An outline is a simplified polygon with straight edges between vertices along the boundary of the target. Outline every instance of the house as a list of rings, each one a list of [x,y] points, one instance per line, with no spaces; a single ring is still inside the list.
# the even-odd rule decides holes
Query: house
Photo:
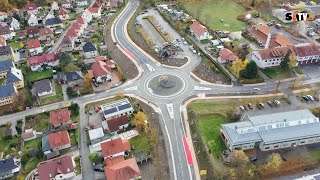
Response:
[[[45,155],[51,154],[52,153],[56,151],[62,150],[71,147],[69,134],[67,130],[62,131],[58,132],[57,132],[42,136],[42,149]]]
[[[63,23],[61,19],[57,17],[53,17],[55,18],[47,19],[45,22],[45,27],[51,28],[55,28],[60,27],[58,28],[63,28]]]
[[[14,61],[13,51],[10,45],[6,45],[8,46],[1,46],[0,49],[0,61],[10,59]]]
[[[64,8],[68,9],[72,8],[71,1],[72,0],[63,0],[62,3],[62,5],[60,5]]]
[[[114,159],[108,158],[109,163],[108,164],[105,168],[105,174],[107,178],[107,179],[118,180],[125,180],[140,179],[142,178],[140,170],[134,157],[126,160],[122,157],[118,158],[116,158]]]
[[[74,38],[68,37],[69,36],[64,36],[61,43],[59,48],[61,51],[62,52],[69,52],[73,51],[74,47]]]
[[[58,15],[61,20],[65,20],[64,21],[69,19],[69,12],[64,8],[60,8],[59,12],[58,10]]]
[[[52,40],[54,39],[54,35],[53,31],[49,28],[42,28],[41,30],[40,28],[39,34],[39,38],[37,38],[41,41],[45,41]]]
[[[89,24],[87,24],[85,19],[82,17],[78,17],[75,23],[78,23],[81,29],[84,30],[87,26]]]
[[[233,62],[234,61],[238,59],[238,57],[230,50],[226,48],[222,48],[219,53],[218,62],[222,64],[227,63]]]
[[[51,95],[53,92],[52,85],[50,81],[48,80],[50,79],[45,79],[38,81],[34,82],[34,92],[36,96],[41,97]]]
[[[90,141],[91,141],[104,137],[104,133],[102,127],[98,128],[90,130],[89,131],[89,135]]]
[[[76,0],[77,6],[84,7],[82,6],[87,6],[88,4],[87,0]]]
[[[0,12],[0,21],[3,22],[7,20],[8,18],[8,16],[6,12]]]
[[[74,29],[71,31],[75,31],[77,36],[79,36],[83,34],[84,33],[84,29],[82,28],[81,27],[78,23],[74,22],[76,23],[73,23],[71,29]],[[74,32],[71,33],[74,34]]]
[[[21,16],[20,11],[20,10],[16,8],[12,8],[11,11],[12,16],[16,14],[16,15]]]
[[[298,65],[309,64],[320,62],[320,45],[311,43],[301,43],[303,44],[298,44],[294,46],[294,50],[296,54]]]
[[[86,9],[83,13],[81,17],[84,18],[85,22],[87,23],[91,22],[92,18],[92,15],[88,9]]]
[[[5,37],[2,35],[0,35],[0,47],[5,46],[7,45]]]
[[[14,29],[15,31],[20,30],[20,22],[14,18],[12,16],[12,20],[10,24],[10,28]]]
[[[88,59],[91,58],[97,57],[98,56],[98,52],[96,47],[93,43],[89,42],[88,42],[84,44],[83,49],[84,53],[84,57]]]
[[[26,142],[37,138],[36,133],[36,131],[31,128],[32,129],[26,129],[24,133],[23,132],[21,136],[25,143]]]
[[[59,10],[59,6],[57,2],[53,0],[51,3],[51,11],[58,11]]]
[[[251,60],[255,61],[256,65],[263,69],[266,68],[270,67],[279,66],[281,62],[284,58],[288,51],[291,50],[292,53],[294,53],[294,51],[292,47],[288,46],[283,46],[285,47],[276,47],[264,49],[256,50],[253,51],[251,56]]]
[[[11,31],[9,26],[1,26],[0,24],[0,35],[2,35],[5,39],[6,40],[10,40],[14,38],[15,36],[15,32],[13,32]]]
[[[31,38],[39,36],[40,31],[38,27],[36,26],[30,26],[32,27],[28,27],[26,28],[28,37]]]
[[[25,6],[25,10],[27,11],[28,15],[33,14],[35,15],[38,14],[38,9],[36,4],[31,2],[27,3]]]
[[[84,86],[83,85],[83,76],[81,72],[82,71],[71,71],[73,72],[64,73],[60,73],[58,74],[60,81],[60,82],[65,83],[67,83],[68,87]]]
[[[102,122],[102,126],[104,129],[105,130],[112,134],[117,134],[117,132],[126,128],[129,126],[129,119],[127,115],[123,115],[123,116],[116,117]]]
[[[125,153],[129,152],[131,149],[129,142],[127,139],[117,138],[116,139],[112,139],[108,141],[104,142],[100,144],[101,146],[102,154],[105,159],[108,158],[113,158],[119,156],[125,156]]]
[[[307,109],[299,110],[276,113],[256,116],[251,116],[245,115],[240,122],[222,124],[222,128],[220,130],[220,135],[226,146],[229,150],[241,149],[245,150],[257,147],[262,151],[274,150],[282,148],[295,147],[302,145],[311,144],[320,142],[320,130],[319,132],[320,125],[319,118],[315,116]]]
[[[63,156],[52,159],[42,162],[38,163],[37,169],[38,175],[40,180],[57,180],[68,179],[72,179],[76,176],[75,163],[72,155],[67,155]]]
[[[7,72],[7,77],[5,81],[6,84],[12,84],[17,88],[15,89],[20,89],[24,87],[24,80],[23,75],[20,69],[15,69],[17,68],[12,67],[8,73]]]
[[[15,68],[15,66],[12,60],[11,59],[7,59],[7,60],[0,61],[0,79],[5,78],[6,78],[8,73],[11,69],[11,68]]]
[[[193,22],[190,26],[190,31],[193,36],[199,41],[208,40],[209,38],[209,33],[207,28],[198,22],[196,21],[197,22]]]
[[[13,84],[5,84],[0,86],[0,106],[1,106],[13,103],[15,100],[14,98],[15,96],[18,92],[16,88]]]
[[[101,7],[90,7],[89,10],[93,18],[100,18],[101,16]]]
[[[70,111],[66,108],[62,109],[61,109],[53,111],[50,112],[50,119],[52,126],[56,128],[61,126],[65,126],[71,124],[72,122],[71,115]]]
[[[95,61],[91,66],[91,70],[88,71],[91,73],[92,73],[95,79],[95,82],[99,83],[103,83],[109,81],[111,81],[112,75],[112,71],[111,67],[106,64],[105,62],[101,61]]]
[[[43,55],[37,56],[33,56],[28,58],[28,64],[32,71],[37,71],[42,70],[43,67],[49,68],[54,67],[58,65],[59,65],[59,58],[61,54],[62,53],[58,53],[54,52],[56,53],[48,53]]]
[[[40,41],[37,39],[31,39],[33,40],[29,40],[27,43],[27,45],[30,55],[30,56],[34,56],[42,53],[43,51],[42,47],[41,46]]]
[[[16,159],[12,157],[5,159],[1,159],[0,162],[0,179],[7,179],[14,176],[16,174],[21,170],[21,163],[20,159]]]
[[[38,26],[38,17],[36,16],[37,15],[32,14],[28,15],[27,20],[29,26]]]
[[[134,110],[129,101],[127,98],[123,98],[125,99],[122,99],[105,104],[100,106],[102,115],[104,119],[108,120],[116,117],[120,117],[120,116],[132,114],[134,111]]]
[[[272,33],[270,32],[270,28],[266,25],[253,25],[252,27],[248,29],[248,31],[253,38],[260,44],[263,46],[266,46],[267,44],[267,40],[269,35],[270,36],[270,40],[268,46],[268,47],[272,47],[283,46],[293,45],[293,43],[284,36],[276,33]]]
[[[27,32],[25,31],[20,31],[18,32],[17,32],[19,39],[19,40],[23,40],[26,39],[27,35]]]
[[[45,21],[49,19],[53,19],[55,16],[53,12],[49,11],[45,17],[45,19],[42,19]]]

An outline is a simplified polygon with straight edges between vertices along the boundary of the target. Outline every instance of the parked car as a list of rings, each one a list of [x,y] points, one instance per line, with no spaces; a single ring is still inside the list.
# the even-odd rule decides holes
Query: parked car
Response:
[[[248,103],[248,105],[249,109],[253,109],[253,107],[251,103]]]
[[[281,24],[276,24],[275,27],[279,29],[281,28]]]
[[[314,101],[315,100],[313,96],[309,95],[307,95],[308,99],[311,99],[309,100]]]
[[[280,101],[276,100],[274,102],[276,106],[280,106],[281,105]]]
[[[268,27],[269,26],[272,26],[272,22],[267,22]]]
[[[267,101],[267,104],[271,107],[273,107],[273,105],[271,101]]]
[[[112,84],[111,87],[114,88],[119,86],[119,84]]]
[[[245,110],[244,106],[241,106],[239,107],[241,111],[245,111]]]
[[[260,91],[260,88],[253,88],[253,90]]]
[[[262,109],[263,108],[265,107],[263,103],[260,102],[259,105]]]
[[[249,159],[251,163],[252,162],[257,161],[259,159],[255,156],[251,156]]]
[[[302,96],[302,97],[305,101],[309,101],[310,99],[306,96]]]
[[[185,41],[182,42],[184,43],[182,44],[187,45],[187,42]]]
[[[93,167],[94,171],[97,171],[104,172],[104,166],[100,164],[96,165]]]
[[[99,86],[97,82],[93,82],[95,87],[98,87]]]

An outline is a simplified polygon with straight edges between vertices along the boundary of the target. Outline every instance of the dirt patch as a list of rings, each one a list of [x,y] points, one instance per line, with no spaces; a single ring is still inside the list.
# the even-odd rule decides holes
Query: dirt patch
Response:
[[[154,179],[170,179],[168,160],[167,153],[165,148],[165,144],[162,130],[161,129],[159,120],[159,116],[151,107],[144,103],[140,101],[135,101],[139,103],[142,108],[143,112],[149,117],[148,123],[149,121],[149,126],[153,128],[157,131],[158,135],[158,140],[156,148],[151,153],[152,163],[148,163],[143,166],[152,166],[152,168],[143,167],[145,168],[143,169],[149,169],[146,171],[144,171],[145,175],[143,173],[142,176],[145,177],[154,177]]]
[[[126,79],[127,80],[135,78],[138,74],[138,70],[134,63],[114,45],[113,41],[111,37],[111,32],[109,28],[106,33],[108,35],[104,38],[106,39],[106,44],[108,48],[108,51],[110,55],[116,63],[122,69],[123,73],[123,74]]]
[[[206,59],[203,59],[199,65],[193,70],[193,73],[200,78],[208,82],[214,83],[225,84],[231,84],[231,82],[229,79],[222,71],[215,67],[215,66],[213,63]]]
[[[135,29],[136,31],[135,23],[129,23],[128,26],[131,25],[131,26],[132,27],[128,28],[131,39],[141,48],[150,55],[156,60],[162,64],[166,65],[179,67],[184,65],[188,61],[187,58],[161,58],[155,54],[155,52],[151,50],[139,33],[136,32]],[[137,22],[134,20],[129,20],[132,21]]]

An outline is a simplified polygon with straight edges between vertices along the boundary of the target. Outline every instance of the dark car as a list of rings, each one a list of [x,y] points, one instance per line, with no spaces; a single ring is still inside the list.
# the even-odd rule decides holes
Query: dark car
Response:
[[[264,108],[265,107],[263,103],[260,102],[258,105],[262,108]]]
[[[273,107],[273,105],[271,101],[267,101],[267,104],[271,107]]]
[[[248,103],[248,105],[249,109],[253,109],[253,105],[250,103]]]
[[[96,165],[93,167],[94,171],[97,171],[104,172],[104,166],[100,164]]]
[[[259,159],[255,156],[251,156],[249,159],[251,163],[252,162],[257,161]]]
[[[309,98],[306,96],[302,96],[302,97],[305,101],[309,101]]]

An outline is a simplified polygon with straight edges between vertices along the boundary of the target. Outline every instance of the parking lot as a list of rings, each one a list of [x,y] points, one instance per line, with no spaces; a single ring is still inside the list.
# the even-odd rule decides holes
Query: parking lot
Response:
[[[302,65],[300,65],[300,68],[307,77],[314,78],[319,78],[320,76],[320,65],[318,62],[318,64]]]

